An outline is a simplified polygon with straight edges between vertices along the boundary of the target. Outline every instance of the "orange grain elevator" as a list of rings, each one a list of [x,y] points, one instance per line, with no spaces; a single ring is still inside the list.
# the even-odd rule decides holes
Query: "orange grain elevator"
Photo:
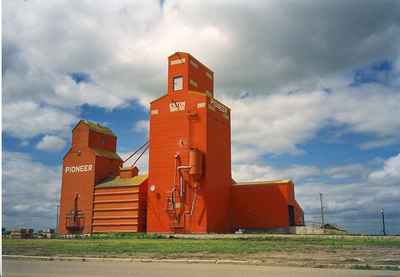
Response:
[[[139,157],[149,148],[148,175],[140,175],[136,167],[123,167],[124,162],[116,152],[117,138],[111,129],[90,121],[82,120],[72,129],[72,146],[64,157],[58,230],[61,235],[118,232],[183,233],[230,233],[239,229],[256,230],[265,230],[304,225],[303,211],[295,199],[294,184],[291,180],[260,181],[236,183],[231,176],[231,109],[214,98],[214,75],[211,70],[188,53],[176,52],[168,58],[168,72],[167,93],[150,103],[149,119],[149,140],[129,157],[142,150]]]
[[[82,119],[72,130],[72,144],[63,161],[59,219],[58,232],[63,235],[76,234],[87,234],[107,232],[145,232],[147,176],[139,176],[137,167],[122,168],[123,161],[116,152],[117,137],[110,129],[99,124]]]
[[[214,89],[214,75],[212,71],[188,53],[178,52],[168,57],[168,77],[167,94],[151,102],[150,111],[149,184],[147,202],[147,232],[213,233],[225,233],[231,230],[229,214],[231,179],[230,109],[213,97]]]

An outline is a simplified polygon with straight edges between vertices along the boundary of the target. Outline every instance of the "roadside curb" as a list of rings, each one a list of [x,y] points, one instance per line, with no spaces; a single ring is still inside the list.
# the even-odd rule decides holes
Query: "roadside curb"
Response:
[[[180,259],[162,258],[158,259],[154,258],[128,258],[96,257],[50,256],[37,256],[15,255],[3,255],[4,259],[40,261],[63,261],[98,262],[129,262],[152,263],[169,263],[202,264],[225,264],[248,265],[280,266],[283,265],[273,265],[261,260],[240,260],[218,259]],[[289,263],[285,266],[301,267],[324,268],[349,269],[353,269],[384,270],[389,270],[400,271],[400,265],[381,265],[359,264],[342,264],[339,268],[337,264],[314,264],[310,266],[302,264],[293,264]]]
[[[7,259],[22,260],[29,260],[52,261],[71,261],[94,262],[105,262],[109,261],[118,262],[138,262],[149,263],[153,262],[168,263],[197,263],[208,264],[212,263],[219,264],[261,264],[261,261],[234,260],[220,259],[186,259],[176,258],[178,259],[164,258],[157,259],[153,258],[123,258],[101,257],[85,257],[51,256],[37,256],[15,255],[3,255],[3,258]]]

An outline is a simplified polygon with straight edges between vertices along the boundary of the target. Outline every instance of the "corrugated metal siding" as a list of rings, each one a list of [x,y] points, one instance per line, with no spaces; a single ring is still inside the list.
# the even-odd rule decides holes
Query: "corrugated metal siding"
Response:
[[[93,207],[93,220],[92,224],[93,228],[93,233],[120,232],[144,232],[145,230],[146,216],[146,197],[141,188],[144,184],[140,186],[110,187],[95,189]]]

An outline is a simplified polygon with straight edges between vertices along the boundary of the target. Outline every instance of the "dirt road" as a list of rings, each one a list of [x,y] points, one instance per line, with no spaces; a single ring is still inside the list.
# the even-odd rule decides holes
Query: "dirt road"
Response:
[[[400,276],[400,271],[349,270],[333,269],[299,268],[295,267],[275,267],[261,266],[214,264],[188,264],[154,263],[114,262],[86,262],[64,261],[43,261],[13,260],[5,259],[3,262],[3,275],[9,277],[78,277],[82,276],[113,277],[127,276],[144,277],[181,277],[185,276],[196,277],[202,277],[206,276],[213,277],[219,276],[240,277],[274,276],[275,277],[291,276],[302,277],[315,277],[319,276],[328,277],[344,276],[355,277],[360,276],[383,277],[391,277]]]

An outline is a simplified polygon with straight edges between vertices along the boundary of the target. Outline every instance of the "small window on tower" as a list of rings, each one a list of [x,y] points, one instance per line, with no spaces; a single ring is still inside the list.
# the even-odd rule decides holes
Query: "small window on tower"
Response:
[[[181,76],[177,76],[179,77],[174,77],[173,82],[173,90],[175,91],[182,90],[183,88],[183,77]]]

